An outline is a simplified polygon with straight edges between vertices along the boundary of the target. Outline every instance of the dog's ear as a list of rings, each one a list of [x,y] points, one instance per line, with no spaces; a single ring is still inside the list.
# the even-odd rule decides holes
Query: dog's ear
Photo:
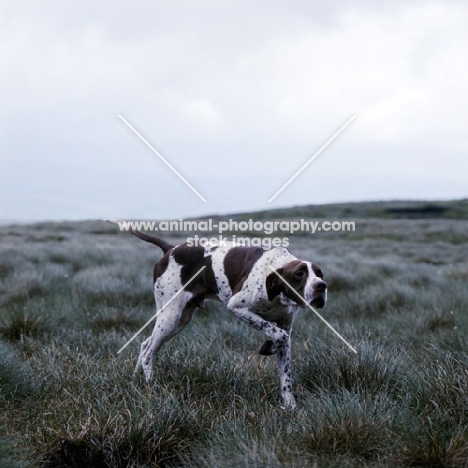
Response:
[[[271,301],[277,296],[284,290],[284,284],[275,272],[271,272],[266,279],[266,287],[268,299]],[[283,267],[276,270],[279,275],[283,275]]]

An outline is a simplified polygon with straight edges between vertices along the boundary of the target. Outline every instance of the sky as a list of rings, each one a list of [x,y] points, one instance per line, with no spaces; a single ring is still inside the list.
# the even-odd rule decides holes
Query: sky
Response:
[[[141,1],[52,1],[30,2],[0,2],[0,219],[16,221],[107,218],[138,219],[163,219],[221,214],[307,204],[373,200],[468,198],[468,3],[460,1],[264,1],[237,2]],[[355,114],[355,120],[269,204],[268,200]],[[126,126],[119,113],[205,198],[205,203]]]

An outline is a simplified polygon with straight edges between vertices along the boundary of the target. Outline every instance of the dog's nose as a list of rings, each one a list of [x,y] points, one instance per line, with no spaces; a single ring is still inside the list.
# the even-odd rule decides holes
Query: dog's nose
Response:
[[[327,284],[323,281],[319,281],[314,284],[314,289],[317,291],[324,292],[327,288]]]

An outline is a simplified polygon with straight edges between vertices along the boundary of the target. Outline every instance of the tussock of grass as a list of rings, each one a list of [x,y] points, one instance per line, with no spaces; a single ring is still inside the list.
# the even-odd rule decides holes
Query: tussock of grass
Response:
[[[24,336],[29,337],[34,336],[38,336],[45,331],[45,321],[44,317],[33,313],[22,307],[15,307],[6,312],[5,314],[0,317],[0,336],[10,341],[18,341]]]
[[[85,466],[100,467],[119,466],[154,466],[154,467],[179,465],[187,453],[190,442],[198,435],[199,428],[195,418],[181,412],[176,408],[160,409],[148,414],[138,421],[133,421],[121,426],[114,426],[94,434],[90,433],[82,434],[79,438],[71,439],[60,439],[43,457],[43,468],[55,468]]]
[[[79,298],[83,306],[87,308],[100,307],[116,307],[123,308],[145,306],[154,306],[154,299],[151,293],[152,287],[150,270],[144,275],[139,271],[129,275],[130,272],[122,266],[121,270],[114,267],[104,267],[90,268],[76,274],[73,279],[73,285],[72,294]]]
[[[138,309],[110,307],[100,307],[96,313],[88,317],[89,324],[93,329],[98,331],[115,329],[124,331],[127,330],[132,330],[141,327],[146,321],[142,311],[139,311]],[[156,312],[152,309],[145,309],[147,320]]]
[[[314,340],[314,344],[309,347],[309,352],[306,359],[299,358],[300,363],[296,372],[301,383],[311,391],[328,390],[335,393],[342,389],[363,395],[376,395],[384,391],[390,396],[402,390],[401,374],[405,371],[406,362],[398,347],[383,346],[367,342],[360,345],[357,354],[351,353],[347,347],[337,344],[325,343],[320,340]]]
[[[451,426],[466,424],[468,429],[468,351],[450,351],[442,350],[438,345],[433,345],[428,353],[429,361],[426,366],[420,369],[423,379],[419,380],[412,380],[413,389],[412,393],[415,397],[414,405],[422,412],[433,419],[441,418]]]
[[[396,443],[397,451],[393,458],[395,466],[438,467],[448,467],[461,468],[466,466],[466,462],[468,458],[468,449],[467,430],[466,425],[453,427],[448,430],[442,430],[437,426],[437,422],[427,418],[421,418],[415,413],[410,417],[411,413],[409,413],[408,418],[402,419],[399,426],[395,427],[394,439]]]
[[[31,465],[27,459],[27,455],[21,452],[15,445],[15,440],[9,437],[0,437],[0,459],[2,468],[27,468],[31,466]]]
[[[369,282],[363,284],[361,288],[347,294],[347,305],[345,306],[351,316],[360,317],[364,316],[368,317],[388,313],[397,313],[399,310],[413,307],[417,299],[415,291],[406,284],[401,284],[401,282],[392,280],[382,284],[375,285]]]
[[[442,328],[451,329],[455,328],[455,323],[453,314],[453,310],[451,313],[447,314],[437,313],[426,319],[425,326],[429,331],[433,332]]]
[[[309,414],[303,423],[303,427],[300,433],[300,443],[307,451],[319,454],[330,454],[334,455],[347,454],[360,459],[375,459],[379,453],[390,452],[389,433],[395,413],[393,405],[384,397],[373,397],[362,398],[358,394],[342,391],[337,394],[320,393],[318,398],[312,400],[308,405]]]
[[[3,398],[9,398],[17,396],[25,396],[32,392],[32,386],[30,378],[26,370],[20,355],[18,351],[12,346],[0,339],[0,400]]]

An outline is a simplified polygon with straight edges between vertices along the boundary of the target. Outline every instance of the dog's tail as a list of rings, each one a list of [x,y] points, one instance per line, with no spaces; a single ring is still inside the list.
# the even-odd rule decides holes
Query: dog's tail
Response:
[[[140,231],[135,229],[131,226],[128,227],[129,232],[130,232],[137,237],[145,241],[153,244],[161,248],[163,251],[165,253],[174,247],[173,245],[156,236],[144,233]],[[118,225],[120,227],[124,225],[128,226],[128,222],[118,219],[104,219],[104,221],[114,224]]]

